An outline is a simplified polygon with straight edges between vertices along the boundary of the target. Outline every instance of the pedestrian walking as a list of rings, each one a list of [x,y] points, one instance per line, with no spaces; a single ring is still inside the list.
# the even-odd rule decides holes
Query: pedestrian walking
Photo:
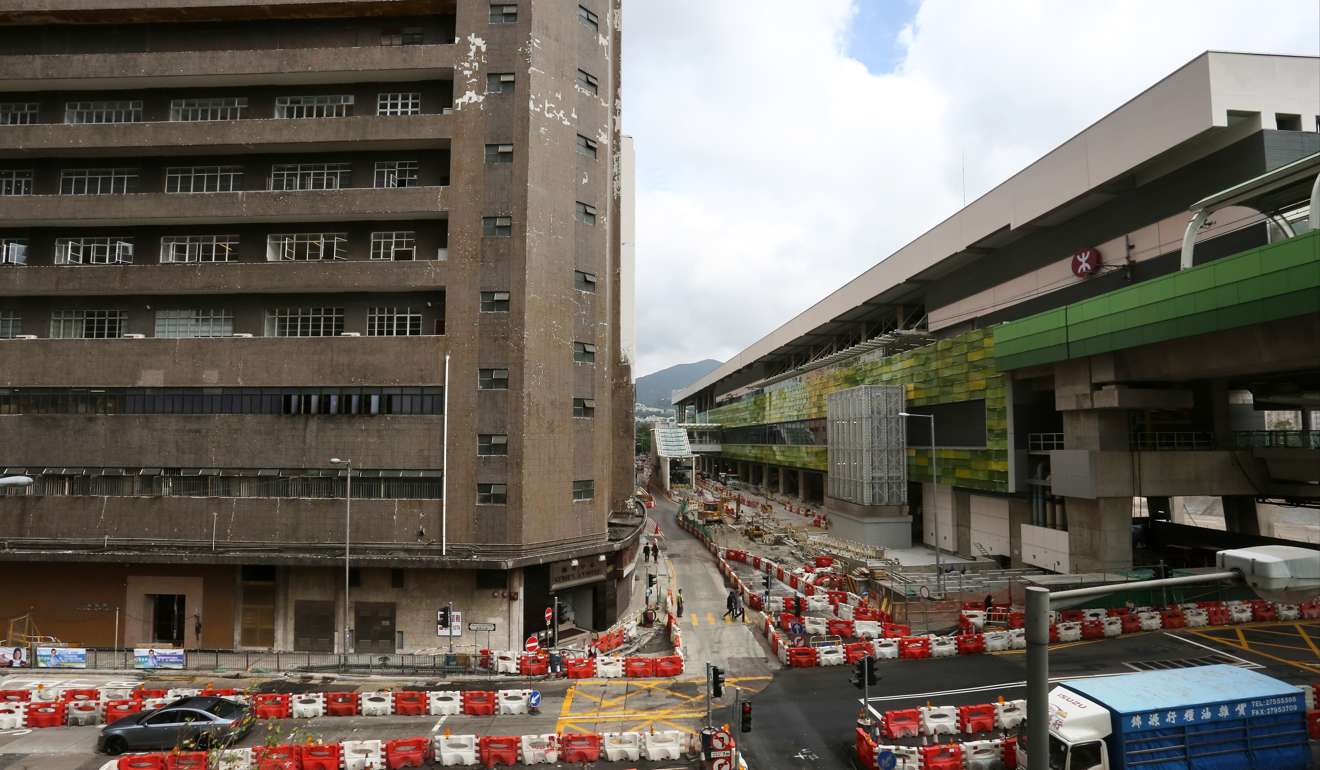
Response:
[[[726,599],[726,611],[722,617],[727,617],[731,616],[736,617],[738,602],[738,595],[736,590],[731,589]]]
[[[984,601],[984,606],[985,612],[989,613],[993,606],[993,594],[986,594]]]
[[[649,562],[651,559],[651,547],[649,543],[646,543],[643,548],[643,552],[644,562]]]
[[[682,618],[684,611],[684,600],[681,588],[677,590],[676,599],[676,613],[678,618]]]

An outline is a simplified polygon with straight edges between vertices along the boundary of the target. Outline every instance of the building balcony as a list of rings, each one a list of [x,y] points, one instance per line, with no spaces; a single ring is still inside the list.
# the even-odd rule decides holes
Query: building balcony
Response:
[[[112,53],[57,55],[0,56],[0,90],[10,93],[61,90],[89,90],[257,86],[379,81],[410,81],[451,78],[456,54],[456,45],[430,45]]]
[[[442,219],[446,217],[445,187],[373,188],[306,191],[252,191],[224,193],[180,194],[150,193],[87,196],[43,195],[7,197],[0,211],[0,227],[71,227],[235,223]]]
[[[360,116],[339,118],[281,119],[249,119],[225,121],[170,121],[106,124],[37,124],[0,127],[0,158],[45,157],[215,155],[291,152],[397,151],[448,148],[454,131],[454,118],[446,113],[403,116]]]
[[[375,337],[272,337],[181,339],[62,339],[0,340],[0,387],[69,388],[237,386],[285,386],[302,383],[324,386],[391,385],[438,385],[444,382],[443,359],[449,343],[445,336]]]
[[[327,292],[408,292],[444,289],[449,274],[447,261],[430,259],[415,261],[317,261],[313,262],[217,263],[54,266],[17,266],[0,268],[0,297],[68,296],[191,295],[290,293],[302,291]]]

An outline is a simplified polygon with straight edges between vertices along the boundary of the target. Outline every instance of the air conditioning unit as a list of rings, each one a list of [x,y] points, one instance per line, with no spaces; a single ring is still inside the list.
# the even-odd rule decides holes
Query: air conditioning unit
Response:
[[[363,336],[359,333],[355,332],[342,332],[340,336],[345,337],[358,337]]]
[[[448,261],[449,251],[447,247],[438,247],[436,255],[436,259],[439,261]]]
[[[254,334],[248,333],[233,333],[231,336],[235,338],[252,338]]]
[[[138,333],[131,333],[122,335],[122,338],[127,339],[145,339],[145,335]]]

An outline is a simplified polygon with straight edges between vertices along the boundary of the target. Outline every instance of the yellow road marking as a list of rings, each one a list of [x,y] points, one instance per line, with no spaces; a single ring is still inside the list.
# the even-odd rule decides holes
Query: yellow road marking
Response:
[[[1190,632],[1208,640],[1246,651],[1251,654],[1256,655],[1298,668],[1309,673],[1314,673],[1320,669],[1320,665],[1304,663],[1274,655],[1270,653],[1254,649],[1247,643],[1240,644],[1208,634],[1203,634],[1197,631]]]
[[[1245,649],[1248,645],[1248,643],[1241,627],[1237,627],[1234,630],[1238,639]]]
[[[698,615],[695,611],[689,615],[691,623],[694,627],[699,625]]]
[[[707,622],[711,625],[715,625],[717,622],[712,612],[707,612],[706,615]]]
[[[1274,642],[1267,642],[1256,640],[1250,640],[1247,644],[1249,649],[1258,646],[1265,646],[1304,652],[1310,651],[1310,648],[1300,645],[1291,645]],[[1293,639],[1298,639],[1294,635]]]
[[[1297,632],[1301,632],[1300,624],[1295,623],[1288,627],[1292,630],[1276,630],[1272,628],[1250,628],[1244,629],[1255,634],[1268,634],[1293,639],[1298,639]]]
[[[1305,641],[1319,661],[1320,659],[1320,649],[1312,638],[1305,631],[1299,622],[1295,627],[1302,640]]]

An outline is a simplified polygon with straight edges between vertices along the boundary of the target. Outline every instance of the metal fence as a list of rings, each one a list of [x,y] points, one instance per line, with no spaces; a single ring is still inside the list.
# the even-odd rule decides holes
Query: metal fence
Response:
[[[1064,447],[1064,433],[1032,433],[1028,434],[1028,447],[1029,451],[1039,451],[1062,450]]]
[[[448,674],[476,672],[479,656],[470,652],[456,652],[452,654],[382,654],[356,653],[348,655],[328,653],[213,650],[186,650],[183,669],[195,671],[292,672],[361,673],[422,672]],[[89,649],[86,654],[87,668],[107,670],[135,670],[137,666],[132,650]]]
[[[1320,450],[1320,431],[1279,430],[1273,431],[1239,431],[1234,433],[1234,439],[1236,447],[1241,449],[1258,448],[1292,448]]]
[[[1134,432],[1131,436],[1131,448],[1143,451],[1200,450],[1217,448],[1214,436],[1209,432],[1186,431],[1160,431],[1158,432]]]

